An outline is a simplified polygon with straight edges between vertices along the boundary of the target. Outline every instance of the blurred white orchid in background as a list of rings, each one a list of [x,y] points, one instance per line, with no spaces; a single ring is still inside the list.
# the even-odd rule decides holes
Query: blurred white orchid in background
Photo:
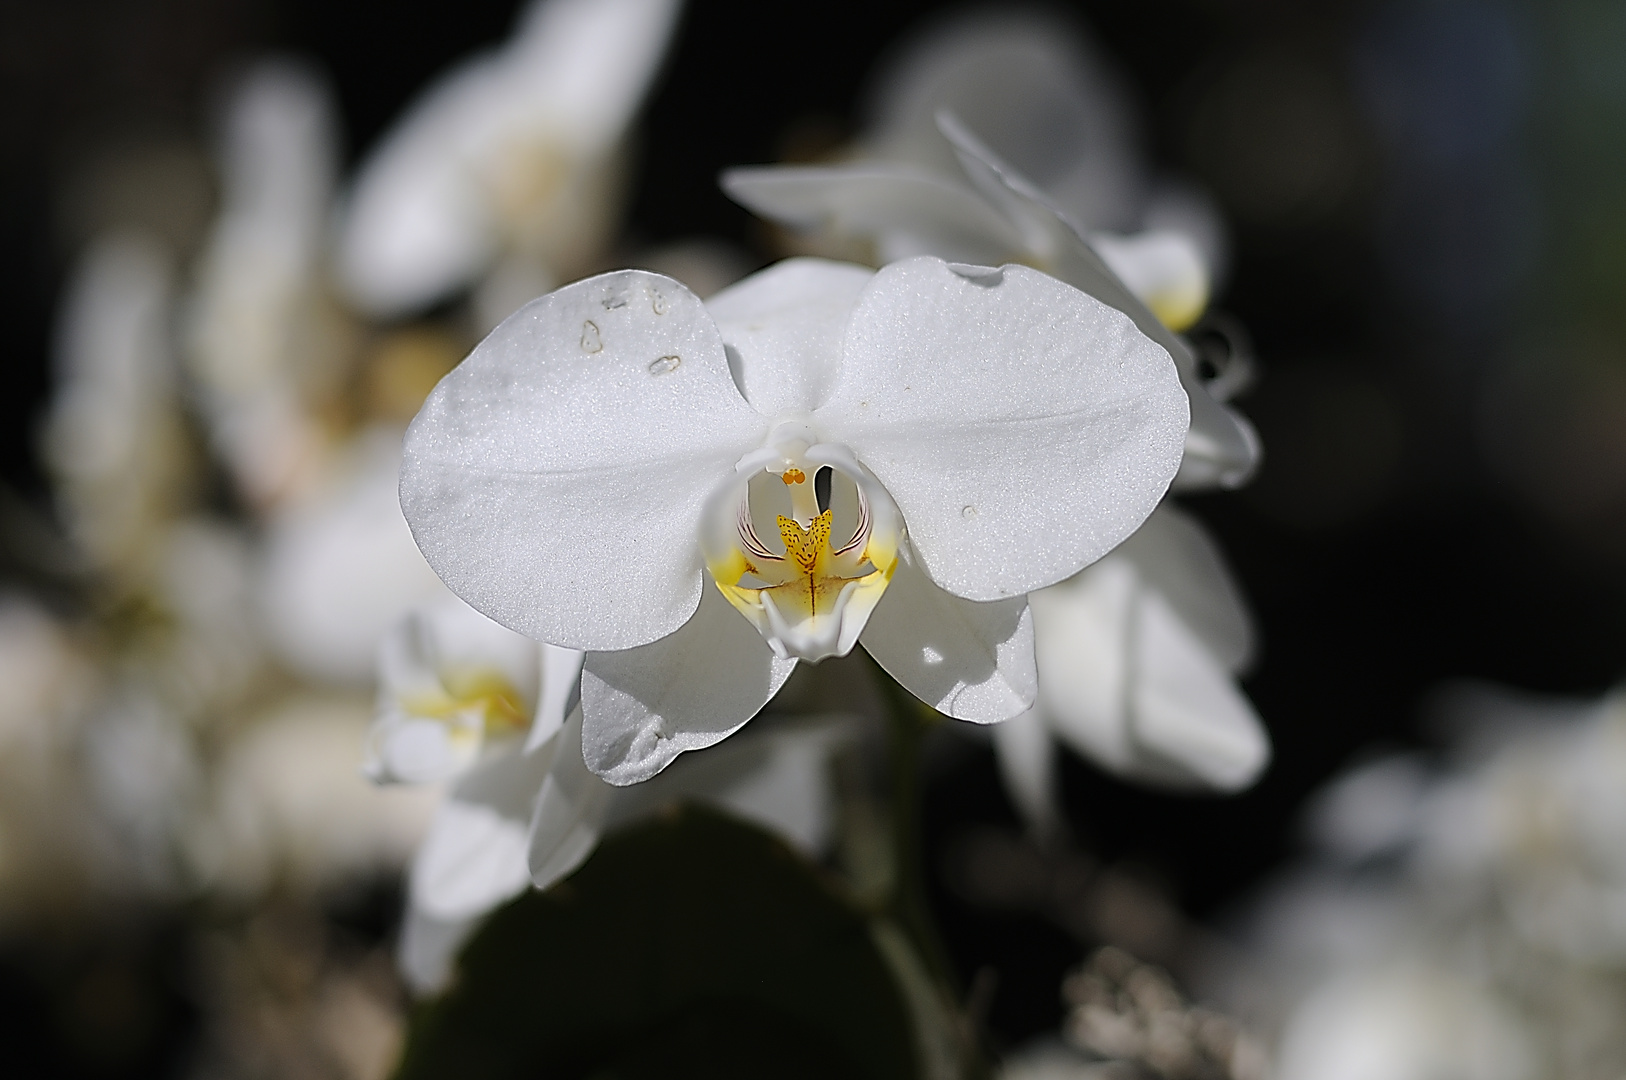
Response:
[[[333,459],[313,487],[280,507],[266,529],[258,589],[267,637],[283,661],[296,673],[316,681],[361,687],[371,685],[378,644],[403,615],[421,605],[447,596],[446,590],[422,558],[402,515],[397,492],[401,456],[399,428],[382,425],[358,433]]]
[[[460,775],[487,749],[499,749],[524,736],[532,748],[554,735],[574,702],[582,654],[533,641],[490,620],[450,595],[443,602],[412,612],[385,637],[378,652],[378,698],[365,772],[377,782],[432,782]]]
[[[1562,702],[1467,686],[1436,697],[1436,716],[1452,736],[1451,757],[1443,768],[1414,753],[1371,761],[1337,778],[1310,807],[1308,823],[1316,857],[1257,901],[1249,917],[1252,971],[1218,968],[1210,982],[1273,1019],[1280,1032],[1279,1072],[1283,1080],[1375,1080],[1392,1077],[1456,1076],[1476,1080],[1617,1075],[1626,1064],[1626,1042],[1619,1019],[1626,1002],[1626,787],[1626,698],[1618,691],[1600,702]]]
[[[207,810],[194,821],[185,839],[188,857],[200,882],[216,892],[241,898],[260,895],[277,886],[307,893],[370,875],[400,872],[426,833],[439,798],[435,787],[377,790],[356,768],[368,736],[369,710],[363,700],[295,693],[248,721],[223,748],[211,770]]]
[[[512,39],[500,49],[468,59],[429,87],[363,165],[348,200],[340,249],[340,278],[354,302],[377,318],[393,318],[422,309],[484,278],[477,304],[487,326],[589,264],[605,244],[617,210],[616,154],[656,70],[681,11],[679,0],[537,0],[524,11]]]
[[[1067,578],[1120,543],[1156,505],[1178,465],[1187,421],[1187,403],[1167,354],[1118,311],[1028,267],[956,267],[925,256],[871,271],[817,260],[792,260],[746,279],[704,305],[676,281],[636,270],[607,274],[561,289],[515,313],[438,386],[407,433],[401,503],[422,551],[454,592],[497,621],[537,639],[587,651],[582,688],[584,750],[591,769],[617,785],[646,780],[684,751],[712,745],[738,729],[772,697],[797,662],[844,654],[859,641],[900,684],[945,714],[984,723],[1009,719],[1033,702],[1032,635],[1025,594]]]
[[[630,789],[613,787],[588,771],[583,760],[578,700],[582,653],[534,642],[487,619],[455,599],[405,618],[380,648],[379,694],[366,770],[378,783],[452,780],[415,859],[409,881],[408,917],[400,951],[401,968],[419,991],[438,989],[448,978],[456,951],[486,913],[530,886],[545,888],[569,874],[591,853],[603,831],[685,796],[713,803],[764,825],[813,856],[822,853],[831,833],[832,799],[825,773],[829,755],[849,737],[850,718],[807,718],[696,756],[651,782]]]
[[[1320,988],[1299,1007],[1280,1045],[1276,1076],[1284,1080],[1530,1080],[1541,1075],[1534,1040],[1515,1010],[1473,979],[1410,964],[1398,963],[1351,976]]]
[[[197,283],[189,311],[188,359],[213,446],[251,507],[265,509],[307,484],[320,464],[326,437],[312,413],[313,399],[335,391],[342,380],[346,342],[342,321],[325,294],[328,235],[337,165],[337,135],[329,89],[312,71],[290,60],[264,60],[247,71],[226,103],[219,158],[223,205],[197,269]]]
[[[1058,823],[1052,736],[1114,773],[1161,787],[1236,791],[1253,782],[1270,758],[1269,736],[1233,680],[1251,661],[1254,637],[1246,608],[1216,546],[1196,521],[1165,501],[1118,549],[1065,583],[1031,594],[1040,695],[1032,710],[992,731],[1007,788],[1028,820],[1044,833]]]
[[[172,333],[173,269],[170,255],[158,241],[134,232],[102,236],[82,255],[70,281],[58,320],[55,345],[56,389],[44,430],[43,457],[55,480],[59,514],[80,555],[98,570],[128,577],[146,572],[165,524],[179,508],[177,490],[186,468]]]

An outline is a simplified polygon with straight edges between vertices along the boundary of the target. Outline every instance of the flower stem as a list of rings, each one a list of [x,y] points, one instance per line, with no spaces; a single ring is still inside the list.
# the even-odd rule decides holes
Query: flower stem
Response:
[[[924,787],[921,766],[923,744],[927,732],[944,718],[908,692],[882,671],[878,680],[889,707],[888,742],[891,776],[890,806],[893,868],[892,887],[885,911],[903,931],[935,985],[953,1027],[952,1040],[958,1044],[962,1077],[975,1078],[991,1076],[991,1070],[979,1049],[977,1033],[961,1005],[955,973],[933,919],[927,897],[927,878],[922,829]]]

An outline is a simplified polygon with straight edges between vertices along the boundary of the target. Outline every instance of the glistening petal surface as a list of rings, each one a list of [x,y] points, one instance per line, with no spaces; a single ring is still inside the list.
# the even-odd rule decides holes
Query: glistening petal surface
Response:
[[[890,584],[859,638],[866,651],[903,687],[947,716],[980,723],[996,723],[1020,714],[1033,703],[1037,690],[1032,624],[1025,596],[990,602],[968,601],[940,589],[903,551]]]
[[[588,653],[582,675],[583,745],[587,766],[610,783],[622,786],[649,779],[683,752],[711,746],[739,729],[770,700],[794,668],[796,660],[777,658],[757,630],[708,581],[695,616],[677,632],[637,649]]]
[[[955,267],[933,258],[921,257],[888,265],[868,285],[849,323],[837,389],[814,417],[826,439],[846,443],[889,491],[904,515],[912,545],[929,577],[954,594],[979,601],[1012,597],[1062,580],[1110,550],[1137,528],[1159,501],[1179,464],[1187,422],[1186,400],[1167,352],[1140,333],[1126,316],[1071,286],[1021,265],[997,269]]]
[[[767,425],[736,391],[714,322],[697,297],[671,278],[640,271],[622,271],[584,280],[534,301],[505,321],[438,385],[407,432],[401,483],[401,507],[428,562],[456,594],[496,621],[542,641],[580,649],[623,649],[656,640],[686,623],[700,597],[702,561],[696,539],[705,497],[762,438]]]
[[[1125,285],[1074,227],[1031,183],[997,157],[949,113],[939,115],[939,130],[954,144],[963,168],[976,187],[1016,222],[1033,249],[1042,256],[1048,271],[1130,317],[1141,332],[1170,352],[1190,399],[1190,440],[1192,452],[1204,460],[1179,486],[1189,490],[1212,484],[1233,488],[1247,481],[1259,458],[1258,440],[1236,414],[1213,399],[1200,379],[1191,350]]]
[[[712,296],[705,304],[717,322],[737,386],[755,409],[769,417],[791,410],[812,411],[826,398],[839,365],[843,335],[851,309],[874,272],[864,266],[813,258],[787,259]]]

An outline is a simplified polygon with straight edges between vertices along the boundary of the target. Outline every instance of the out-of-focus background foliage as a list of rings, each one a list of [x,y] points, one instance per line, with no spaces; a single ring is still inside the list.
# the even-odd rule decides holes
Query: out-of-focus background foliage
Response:
[[[1264,437],[1266,465],[1250,489],[1188,501],[1221,539],[1257,615],[1264,649],[1246,688],[1271,731],[1276,760],[1256,788],[1230,800],[1149,795],[1068,758],[1063,777],[1070,820],[1088,850],[1135,883],[1163,889],[1193,918],[1222,917],[1297,849],[1295,810],[1330,774],[1382,748],[1438,745],[1431,695],[1452,680],[1481,679],[1575,697],[1601,694],[1626,668],[1626,91],[1626,5],[1595,0],[1399,0],[1307,4],[1273,0],[1149,0],[1070,5],[1136,92],[1151,160],[1206,185],[1231,226],[1230,262],[1215,305],[1247,327],[1263,376],[1242,405]],[[71,257],[98,230],[133,213],[190,257],[209,224],[211,103],[236,66],[269,48],[309,56],[333,80],[353,163],[421,86],[454,59],[507,33],[516,5],[504,0],[442,5],[298,0],[6,0],[0,7],[0,502],[0,574],[50,592],[53,567],[40,554],[50,499],[36,452],[55,307]],[[904,32],[946,6],[922,2],[834,0],[806,7],[693,0],[645,113],[635,164],[629,235],[636,244],[717,235],[769,260],[768,232],[715,187],[723,166],[814,158],[857,130],[867,73]],[[0,1044],[11,1076],[170,1076],[187,1058],[207,999],[184,909],[113,911],[85,930],[0,932]],[[979,904],[955,883],[956,854],[978,825],[1015,826],[989,754],[962,748],[933,762],[927,816],[940,922],[963,975],[997,971],[986,1019],[1010,1043],[1055,1025],[1063,1010],[1054,990],[1078,949],[1052,922]],[[398,897],[386,882],[331,898],[323,923],[279,929],[273,910],[258,933],[295,985],[334,948],[365,954],[389,934]],[[135,208],[108,193],[145,192]]]

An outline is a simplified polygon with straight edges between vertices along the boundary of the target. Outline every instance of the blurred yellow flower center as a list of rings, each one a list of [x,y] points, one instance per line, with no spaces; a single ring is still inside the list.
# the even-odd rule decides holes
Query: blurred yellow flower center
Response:
[[[418,693],[402,698],[403,709],[411,715],[443,721],[454,734],[474,728],[485,738],[498,738],[521,733],[529,728],[531,718],[523,703],[523,697],[506,677],[499,672],[487,669],[442,674],[440,691]]]

